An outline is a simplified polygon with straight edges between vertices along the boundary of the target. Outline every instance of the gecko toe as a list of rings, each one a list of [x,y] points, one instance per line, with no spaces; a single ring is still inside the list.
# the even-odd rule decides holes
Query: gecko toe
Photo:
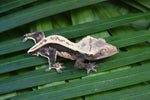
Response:
[[[98,66],[93,65],[96,63],[88,63],[87,65],[86,63],[87,74],[90,73],[91,69],[93,72],[97,72],[97,70],[93,68],[97,68]]]
[[[56,70],[58,73],[62,73],[63,72],[59,69],[61,68],[56,68]]]
[[[47,72],[51,70],[51,68],[49,68],[44,71]]]
[[[96,69],[92,69],[93,72],[97,72],[97,70]]]
[[[60,66],[63,64],[58,62],[53,65],[54,67],[52,68],[55,68],[58,73],[62,73],[63,72],[59,69],[65,69],[67,67],[63,66]]]

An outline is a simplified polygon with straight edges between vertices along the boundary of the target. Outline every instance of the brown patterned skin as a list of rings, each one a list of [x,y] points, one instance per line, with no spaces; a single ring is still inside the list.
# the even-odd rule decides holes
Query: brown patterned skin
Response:
[[[75,68],[82,69],[86,69],[88,74],[89,73],[91,69],[92,71],[96,72],[96,69],[94,69],[96,66],[95,67],[93,63],[84,63],[85,60],[97,60],[110,56],[115,55],[113,54],[117,53],[117,48],[107,43],[106,42],[104,39],[100,38],[98,39],[88,36],[84,38],[79,42],[78,43],[74,43],[70,41],[64,37],[57,35],[55,35],[49,36],[45,38],[45,36],[43,32],[34,32],[33,34],[29,33],[25,35],[25,39],[22,41],[24,42],[28,39],[33,39],[35,43],[35,45],[31,48],[28,50],[28,54],[39,56],[39,55],[44,57],[48,58],[49,66],[49,68],[45,70],[50,72],[51,68],[55,68],[59,74],[60,72],[61,74],[61,70],[59,70],[65,68],[60,65],[63,65],[59,63],[55,63],[57,55],[71,60],[76,60],[75,64]]]

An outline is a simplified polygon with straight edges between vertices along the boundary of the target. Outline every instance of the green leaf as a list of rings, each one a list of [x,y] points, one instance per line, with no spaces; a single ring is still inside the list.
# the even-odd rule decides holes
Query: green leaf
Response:
[[[16,60],[16,57],[10,59],[12,59],[10,62],[9,58],[5,60],[4,61],[3,59],[4,63],[1,63],[0,66],[1,71],[0,74],[7,72],[8,72],[24,68],[30,67],[36,65],[44,64],[48,62],[47,61],[45,58],[37,57],[30,56],[23,54],[24,55],[20,55]]]
[[[136,31],[138,32],[133,32],[127,35],[127,32],[126,34],[122,34],[115,36],[114,36],[110,38],[106,38],[107,41],[113,45],[117,46],[118,48],[125,47],[131,45],[138,44],[138,43],[150,40],[150,36],[149,31]]]
[[[53,29],[52,24],[51,18],[49,17],[45,18],[44,18],[37,21],[33,23],[30,27],[30,33],[31,33],[43,30],[44,31],[48,31],[49,29]]]
[[[140,0],[135,0],[135,2],[126,1],[122,2],[106,0],[40,0],[33,2],[35,0],[18,0],[1,0],[0,7],[3,6],[2,11],[5,12],[1,14],[0,22],[1,27],[0,30],[1,34],[0,45],[0,99],[5,99],[9,98],[14,99],[48,99],[55,99],[53,100],[62,99],[78,100],[87,99],[97,99],[104,100],[105,98],[110,99],[139,99],[141,100],[149,98],[149,87],[150,77],[149,79],[150,72],[149,68],[150,64],[150,41],[149,18],[150,14],[148,4],[148,0],[138,1]],[[82,70],[74,69],[74,61],[62,58],[58,58],[57,61],[64,63],[67,69],[62,70],[63,74],[58,74],[54,68],[49,72],[45,72],[45,69],[48,68],[48,63],[46,58],[27,55],[26,50],[35,44],[30,39],[27,43],[22,43],[23,38],[23,34],[35,32],[33,31],[44,31],[46,36],[56,34],[64,36],[74,42],[85,36],[89,35],[97,38],[102,37],[106,39],[107,43],[117,46],[118,50],[118,53],[110,57],[109,57],[95,61],[85,61],[86,63],[91,62],[95,62],[98,67],[96,73],[91,71],[90,74],[86,74],[86,70]],[[139,13],[139,10],[144,10],[148,13]],[[129,6],[127,8],[125,2],[130,2]],[[11,3],[18,1],[12,5]],[[1,22],[5,20],[7,22]]]
[[[66,11],[81,7],[93,4],[104,1],[106,0],[68,0],[70,1],[66,0],[52,0],[54,1],[49,1],[39,5],[28,8],[21,11],[19,11],[15,13],[7,15],[8,16],[1,17],[0,22],[0,27],[1,25],[0,32],[4,32],[5,31],[16,27],[22,25],[36,20],[39,19],[49,16],[60,13]]]
[[[143,5],[144,6],[150,9],[150,1],[148,0],[134,0],[136,1]]]
[[[67,21],[69,20],[64,16],[65,15],[60,14],[54,16],[52,16],[52,20],[54,28],[55,29],[69,26],[71,23]]]
[[[51,72],[46,73],[43,68],[39,70],[30,72],[14,77],[3,80],[0,81],[0,94],[1,94],[17,90],[27,88],[52,82],[63,80],[71,79],[83,76],[86,76],[86,74],[85,70],[81,70],[69,69],[63,70],[63,73],[61,74],[56,73],[53,69]],[[99,72],[108,70],[116,68],[138,62],[143,61],[149,59],[150,59],[150,47],[146,47],[135,51],[135,50],[123,53],[118,53],[118,54],[103,60],[97,62],[97,65],[102,67],[98,67],[97,70]],[[67,68],[73,68],[73,64],[69,65],[68,64]],[[27,82],[29,83],[26,83]]]
[[[82,24],[88,22],[94,21],[96,19],[93,13],[91,8],[89,7],[83,7],[85,8],[76,9],[71,11],[71,15],[72,25]]]
[[[18,0],[10,0],[12,1],[8,0],[9,1],[5,0],[6,1],[2,0],[3,1],[0,1],[1,6],[0,4],[0,13],[4,13],[4,12],[14,9],[12,8],[16,8],[30,3],[37,1],[38,0],[22,0],[24,1]]]
[[[75,38],[81,36],[88,35],[88,34],[97,32],[106,30],[107,29],[113,28],[119,26],[130,23],[131,22],[147,17],[149,17],[150,16],[150,12],[146,12],[148,13],[141,13],[131,14],[115,17],[110,18],[101,20],[97,20],[95,21],[82,24],[72,26],[64,28],[57,29],[55,30],[48,31],[45,33],[50,35],[50,33],[53,34],[61,34],[61,35],[66,37],[69,38]]]
[[[101,19],[115,17],[122,15],[117,8],[118,6],[117,7],[114,3],[108,2],[103,2],[96,5],[94,5],[92,6],[93,10],[93,12],[94,12],[96,16],[97,14],[97,18],[98,17]]]
[[[29,92],[25,94],[16,96],[16,97],[10,99],[10,100],[23,99],[39,99],[37,100],[43,99],[45,100],[49,98],[57,100],[60,99],[66,99],[81,96],[89,94],[94,93],[100,92],[112,89],[114,89],[127,86],[130,85],[136,84],[141,82],[146,81],[150,79],[150,78],[146,76],[149,76],[150,74],[150,69],[149,64],[146,64],[139,67],[133,68],[132,68],[116,72],[117,71],[113,72],[110,73],[97,76],[95,76],[83,79],[60,85],[51,87],[49,88],[38,90],[33,92]]]
[[[147,86],[139,86],[128,88],[123,89],[118,91],[114,91],[109,93],[104,93],[91,96],[87,96],[86,99],[87,100],[111,100],[109,99],[114,100],[145,100],[149,98],[150,98],[150,85],[145,85]]]
[[[123,15],[125,16],[114,17],[106,19],[100,20],[95,21],[82,24],[71,26],[63,28],[56,29],[54,30],[44,32],[46,33],[46,37],[48,35],[56,34],[59,34],[68,38],[74,38],[87,35],[91,33],[93,33],[106,30],[107,29],[113,28],[118,26],[126,24],[137,20],[143,18],[150,16],[150,13],[136,13],[138,14]],[[17,51],[26,49],[32,46],[33,44],[31,42],[22,44],[24,43],[20,42],[23,40],[23,36],[22,38],[19,38],[18,41],[12,42],[12,44],[6,44],[8,43],[6,40],[6,43],[4,42],[0,44],[1,45],[0,48],[1,52],[0,50],[0,55],[1,55]],[[10,48],[12,49],[9,49]]]
[[[146,8],[142,6],[138,3],[134,1],[126,0],[120,0],[123,2],[131,6],[144,12],[147,12],[149,10],[147,9]]]
[[[5,99],[18,95],[14,92],[6,94],[0,96],[0,100],[5,100]]]

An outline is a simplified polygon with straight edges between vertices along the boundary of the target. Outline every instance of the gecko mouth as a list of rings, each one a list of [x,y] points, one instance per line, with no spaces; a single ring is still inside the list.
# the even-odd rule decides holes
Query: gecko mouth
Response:
[[[117,48],[114,46],[112,46],[111,53],[113,54],[117,53]]]

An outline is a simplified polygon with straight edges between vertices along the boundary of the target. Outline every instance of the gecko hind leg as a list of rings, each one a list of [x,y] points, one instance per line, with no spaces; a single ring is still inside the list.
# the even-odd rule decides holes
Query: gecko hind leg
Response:
[[[94,65],[96,63],[84,63],[84,59],[80,58],[81,59],[77,59],[75,63],[75,68],[82,69],[86,69],[87,70],[87,74],[92,70],[94,72],[98,72],[96,71],[98,70],[94,69],[98,67]]]

